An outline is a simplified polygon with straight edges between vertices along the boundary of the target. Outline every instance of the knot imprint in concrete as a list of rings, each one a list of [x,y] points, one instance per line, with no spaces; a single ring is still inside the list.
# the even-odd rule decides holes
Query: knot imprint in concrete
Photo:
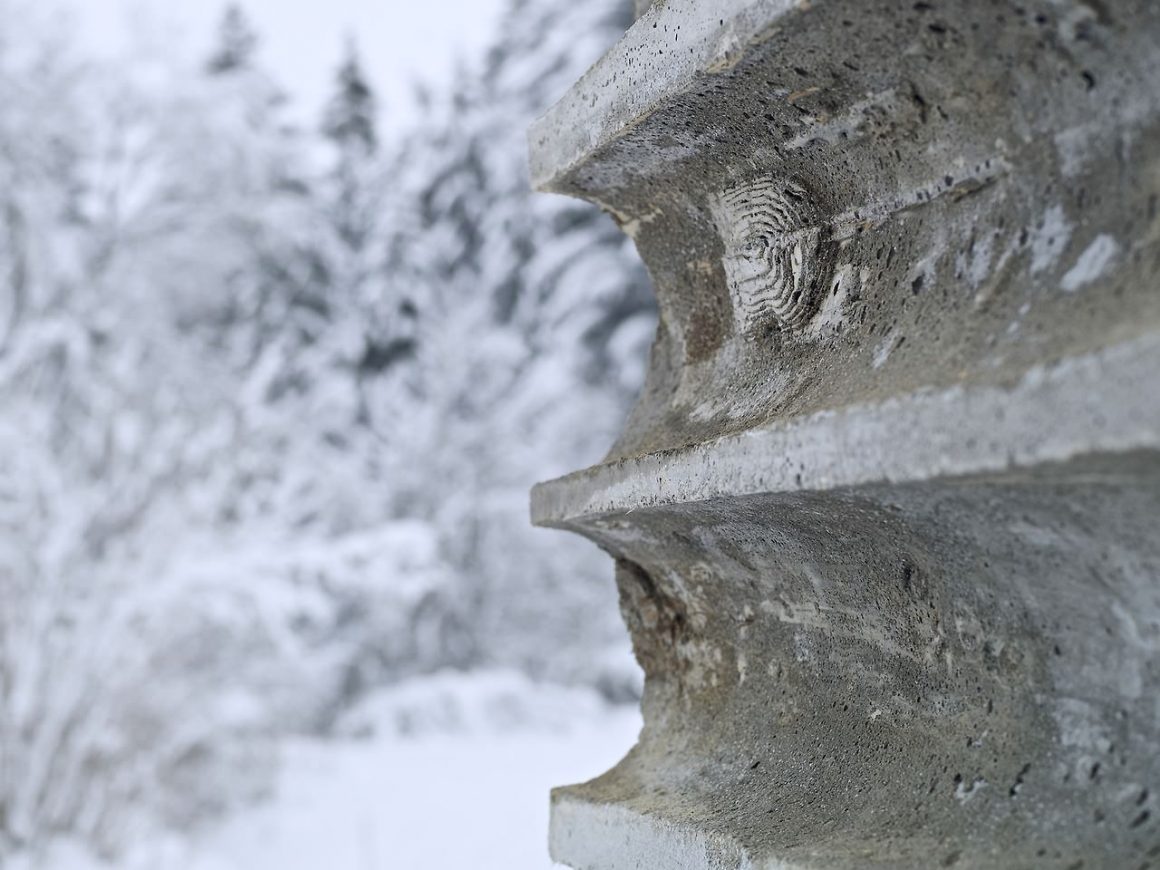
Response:
[[[713,212],[724,246],[723,263],[737,327],[742,334],[752,337],[773,327],[788,331],[802,330],[817,313],[819,300],[830,271],[824,242],[829,233],[820,225],[805,188],[793,181],[762,177],[725,190],[714,204]]]

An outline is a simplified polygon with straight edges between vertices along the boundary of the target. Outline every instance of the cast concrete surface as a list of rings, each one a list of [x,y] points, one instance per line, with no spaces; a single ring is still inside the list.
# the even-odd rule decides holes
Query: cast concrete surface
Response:
[[[575,868],[1160,867],[1160,85],[1160,4],[1145,0],[914,2],[851,0],[656,0],[626,35],[531,131],[532,173],[538,186],[601,204],[635,241],[655,281],[662,316],[643,397],[605,463],[535,489],[534,520],[588,536],[615,558],[624,614],[646,675],[643,735],[628,757],[603,777],[553,794],[552,855]]]

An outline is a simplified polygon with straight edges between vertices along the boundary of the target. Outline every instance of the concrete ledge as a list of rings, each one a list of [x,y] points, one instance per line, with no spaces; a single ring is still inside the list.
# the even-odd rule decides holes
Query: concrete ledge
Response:
[[[538,189],[553,190],[553,180],[567,175],[588,156],[645,117],[672,94],[688,87],[699,74],[721,70],[737,60],[740,49],[767,32],[771,22],[799,7],[809,7],[809,0],[715,0],[711,4],[694,0],[665,0],[653,4],[614,48],[592,68],[568,94],[533,125],[530,132],[532,184]]]
[[[564,860],[579,870],[648,870],[660,867],[679,867],[683,870],[753,870],[754,866],[741,847],[727,838],[705,833],[692,827],[683,827],[661,819],[653,819],[619,806],[601,805],[571,798],[561,790],[553,798],[550,852],[555,860]],[[788,865],[779,863],[764,865],[767,870],[794,870]]]
[[[827,489],[882,482],[900,483],[986,473],[1009,473],[1092,454],[1114,454],[1146,449],[1160,450],[1160,337],[1153,336],[1096,353],[1034,368],[1012,387],[970,387],[913,394],[874,405],[824,412],[691,447],[604,464],[534,488],[532,503],[534,523],[562,527],[579,518],[629,512],[642,508],[731,496]]]

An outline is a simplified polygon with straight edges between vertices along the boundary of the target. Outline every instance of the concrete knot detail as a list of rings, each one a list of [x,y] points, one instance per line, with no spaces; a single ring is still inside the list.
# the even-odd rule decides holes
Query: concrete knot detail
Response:
[[[714,204],[713,213],[725,248],[723,263],[736,323],[741,334],[751,337],[772,326],[785,330],[801,330],[817,313],[820,287],[825,281],[824,233],[810,204],[807,189],[792,181],[763,177],[734,187],[722,193]]]

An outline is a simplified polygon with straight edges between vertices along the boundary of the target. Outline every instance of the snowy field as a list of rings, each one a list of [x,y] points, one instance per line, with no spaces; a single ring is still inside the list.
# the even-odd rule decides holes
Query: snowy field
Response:
[[[548,791],[554,786],[586,780],[615,764],[635,741],[641,723],[635,707],[608,707],[587,691],[532,687],[517,676],[504,674],[475,678],[447,677],[437,694],[421,684],[382,696],[349,721],[350,736],[341,740],[297,740],[286,743],[278,786],[267,802],[245,811],[193,841],[175,836],[140,845],[131,856],[115,865],[118,870],[547,870]],[[114,866],[97,862],[78,851],[59,846],[50,856],[19,860],[11,870],[109,870]],[[406,737],[365,734],[370,729],[395,731],[407,716],[429,733]]]

